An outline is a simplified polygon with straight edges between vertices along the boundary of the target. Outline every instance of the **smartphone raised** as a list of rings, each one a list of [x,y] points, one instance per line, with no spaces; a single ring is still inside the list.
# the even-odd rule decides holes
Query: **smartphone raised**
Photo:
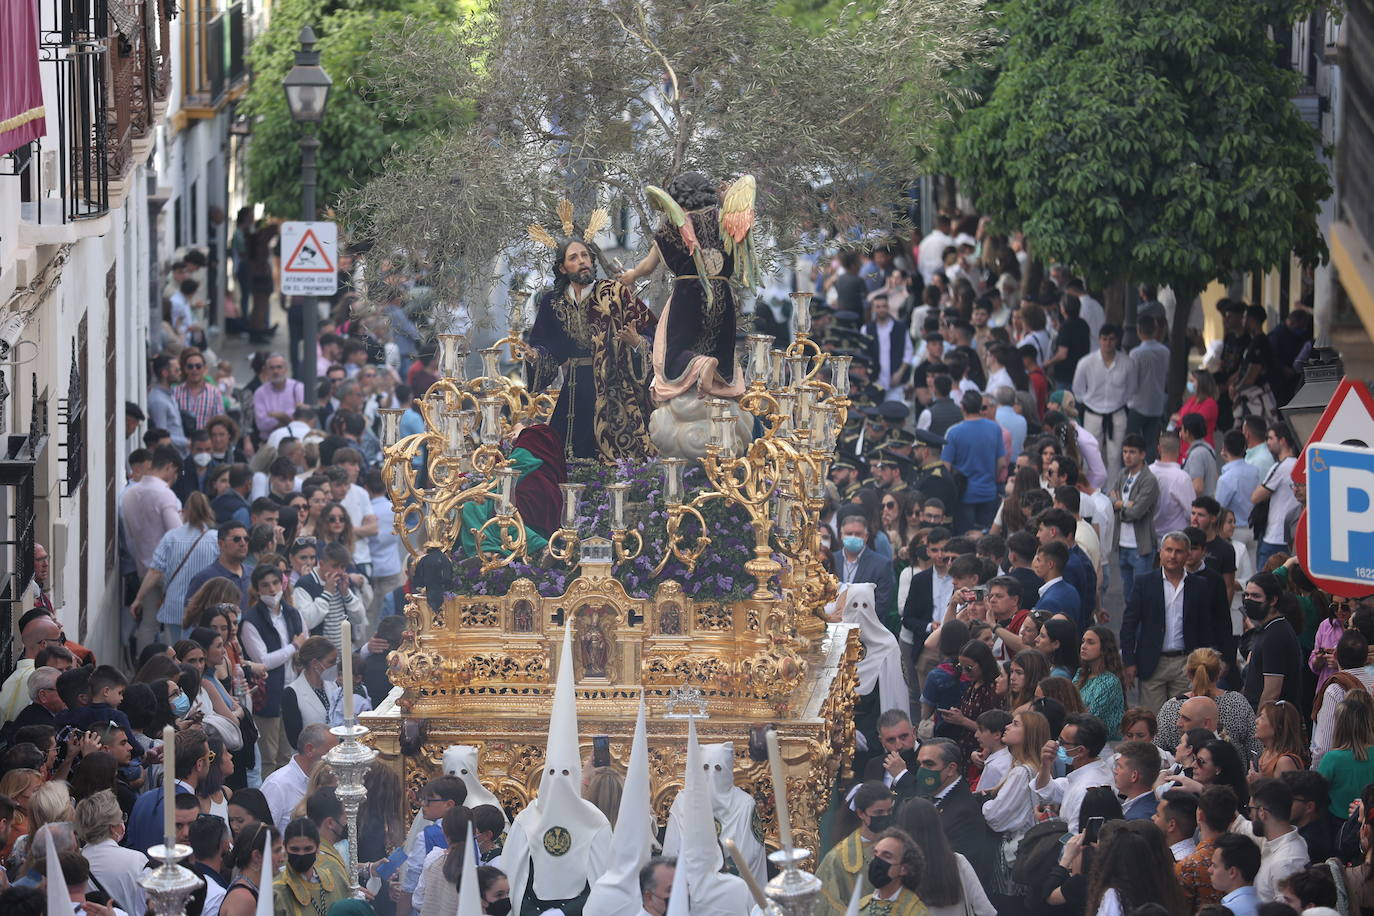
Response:
[[[609,737],[605,735],[593,736],[593,749],[592,762],[594,767],[605,767],[611,765],[611,759],[609,747]]]
[[[1084,845],[1095,845],[1098,841],[1101,829],[1105,821],[1105,817],[1089,817],[1084,832]]]

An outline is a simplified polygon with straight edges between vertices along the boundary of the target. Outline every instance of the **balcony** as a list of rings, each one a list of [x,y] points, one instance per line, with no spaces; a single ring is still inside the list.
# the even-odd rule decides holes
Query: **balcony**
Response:
[[[125,175],[147,152],[138,148],[151,141],[151,131],[156,122],[155,107],[165,101],[170,83],[168,0],[54,0],[48,20],[54,26],[40,35],[39,50],[41,64],[51,69],[57,97],[47,100],[56,122],[57,132],[14,151],[0,173],[17,177],[20,183],[21,217],[29,227],[61,227],[80,222],[98,222],[112,207],[112,188],[117,188]],[[29,244],[51,244],[72,239],[40,229]]]
[[[238,1],[222,11],[211,8],[187,8],[182,26],[185,49],[183,67],[185,91],[182,106],[185,117],[193,119],[213,117],[227,101],[246,85],[245,49],[246,27],[243,0]]]

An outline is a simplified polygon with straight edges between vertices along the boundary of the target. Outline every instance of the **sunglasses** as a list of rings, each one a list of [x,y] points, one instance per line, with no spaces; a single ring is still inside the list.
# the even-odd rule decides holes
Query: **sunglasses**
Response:
[[[332,515],[327,517],[327,521],[332,522],[342,522],[346,521],[346,517],[341,515]]]
[[[236,543],[240,543],[247,542],[248,538],[242,535],[234,535],[226,538],[226,540]]]
[[[315,546],[318,542],[318,538],[311,536],[304,536],[296,539],[293,543],[293,547],[298,546]]]
[[[195,363],[187,363],[185,368],[190,369],[200,369],[205,368],[205,363],[197,362]]]

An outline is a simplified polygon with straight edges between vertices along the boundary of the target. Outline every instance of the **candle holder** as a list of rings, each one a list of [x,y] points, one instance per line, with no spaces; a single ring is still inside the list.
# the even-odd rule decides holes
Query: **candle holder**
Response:
[[[625,514],[625,500],[631,485],[624,482],[617,482],[606,486],[611,498],[611,520],[610,524],[615,558],[617,563],[636,558],[643,549],[643,540],[639,531],[628,529]],[[627,538],[632,539],[634,544],[633,549],[626,549],[625,544]]]
[[[356,721],[332,728],[331,733],[339,738],[339,743],[326,754],[324,759],[329,763],[337,778],[336,794],[344,809],[348,824],[349,839],[347,868],[351,896],[360,897],[361,893],[358,881],[357,854],[358,843],[357,820],[359,806],[366,797],[364,779],[378,752],[361,741],[371,731]]]
[[[399,440],[400,424],[402,417],[408,408],[403,406],[394,408],[382,408],[378,411],[381,417],[382,425],[382,436],[381,443],[384,447],[394,445]]]
[[[179,860],[189,857],[192,851],[188,845],[175,844],[169,851],[165,844],[158,844],[148,850],[149,859],[163,863],[138,881],[144,889],[150,909],[157,916],[183,916],[188,899],[204,881],[192,871],[177,864]]]
[[[812,320],[810,304],[814,294],[810,292],[792,292],[790,296],[793,304],[791,325],[795,336],[802,337],[809,335],[812,325]]]
[[[771,371],[771,361],[770,356],[773,339],[772,335],[750,334],[747,338],[750,356],[748,367],[748,378],[751,385],[759,387],[766,387]]]
[[[811,856],[810,849],[795,847],[771,852],[767,858],[780,870],[767,885],[764,892],[784,916],[812,916],[815,912],[820,899],[822,883],[815,875],[801,869],[800,864]]]
[[[562,562],[570,562],[580,539],[577,523],[578,511],[581,494],[586,485],[579,483],[560,483],[559,487],[563,498],[563,513],[561,526],[551,534],[548,540],[548,549],[550,556]]]
[[[670,506],[680,504],[683,500],[683,473],[685,460],[680,458],[664,458],[662,462],[664,481],[663,493],[665,504]]]
[[[847,398],[851,390],[849,374],[849,370],[853,356],[830,356],[832,366],[831,381],[836,398]]]
[[[499,388],[501,375],[499,365],[501,350],[499,346],[480,349],[480,353],[483,364],[483,370],[487,386],[492,389]]]
[[[458,380],[462,379],[468,344],[466,335],[460,334],[441,334],[437,336],[440,348],[439,368],[442,377]]]

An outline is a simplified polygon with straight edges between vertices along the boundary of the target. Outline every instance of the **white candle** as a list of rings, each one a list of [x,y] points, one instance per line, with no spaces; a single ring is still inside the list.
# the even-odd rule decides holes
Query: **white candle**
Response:
[[[344,710],[344,722],[346,726],[352,724],[354,717],[353,687],[352,646],[352,630],[350,621],[344,620],[342,626],[342,660],[342,679]]]
[[[778,820],[780,841],[783,849],[789,852],[793,849],[793,839],[786,793],[785,773],[776,730],[770,729],[766,734],[766,740]]]
[[[163,732],[163,748],[164,772],[163,777],[164,799],[164,841],[167,852],[171,854],[174,847],[176,834],[175,821],[175,731],[172,725],[165,725]]]
[[[729,854],[734,861],[739,875],[745,882],[758,906],[766,912],[768,905],[768,900],[744,857],[735,843],[732,839],[726,838],[723,842]]]

